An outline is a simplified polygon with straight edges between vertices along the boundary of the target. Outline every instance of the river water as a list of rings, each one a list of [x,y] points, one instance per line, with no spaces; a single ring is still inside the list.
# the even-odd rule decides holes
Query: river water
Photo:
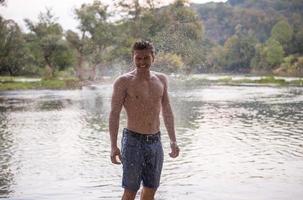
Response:
[[[303,195],[303,87],[247,86],[223,86],[210,85],[190,87],[180,86],[169,89],[175,116],[177,137],[181,150],[181,156],[174,160],[168,156],[169,144],[166,132],[162,125],[162,139],[165,155],[161,184],[156,196],[156,200],[274,200],[301,200]],[[121,166],[111,164],[109,157],[110,150],[108,128],[108,117],[112,87],[106,84],[75,90],[40,90],[0,92],[0,198],[12,200],[59,200],[82,199],[86,200],[109,199],[120,199],[122,191],[121,184]],[[126,123],[124,111],[121,117],[121,129]]]

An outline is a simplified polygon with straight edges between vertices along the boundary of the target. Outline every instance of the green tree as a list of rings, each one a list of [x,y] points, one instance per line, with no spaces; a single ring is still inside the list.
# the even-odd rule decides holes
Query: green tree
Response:
[[[300,28],[302,29],[300,29],[295,33],[292,43],[294,46],[294,53],[296,53],[303,54],[303,27]]]
[[[123,58],[126,62],[130,63],[129,49],[134,40],[141,39],[146,39],[154,41],[159,52],[164,57],[174,60],[175,56],[180,57],[182,61],[186,63],[186,67],[181,67],[188,72],[192,71],[195,68],[199,68],[201,63],[205,58],[199,49],[201,48],[203,39],[203,23],[199,20],[197,15],[188,5],[188,1],[182,0],[177,0],[169,6],[158,8],[160,4],[158,1],[141,1],[133,0],[131,1],[117,1],[120,3],[118,8],[124,11],[125,17],[115,25],[116,29],[119,34],[115,35],[116,40],[114,43],[117,48],[114,48],[114,54],[116,58]],[[176,71],[179,69],[177,66]]]
[[[206,62],[206,63],[208,67],[208,71],[211,72],[221,72],[223,71],[226,64],[225,51],[224,47],[220,45],[216,45],[211,48],[207,55]]]
[[[160,1],[154,0],[143,0],[145,1],[133,0],[126,1],[122,0],[117,0],[116,3],[116,8],[121,16],[122,20],[123,21],[128,23],[129,30],[130,35],[135,38],[143,38],[148,36],[143,34],[147,32],[146,31],[150,22],[149,20],[153,20],[154,17],[156,17],[156,12],[155,14],[156,8],[160,5]]]
[[[79,21],[79,25],[78,27],[82,34],[82,38],[78,39],[78,49],[82,45],[87,46],[81,50],[85,51],[85,49],[89,51],[89,55],[87,59],[90,65],[91,75],[93,75],[88,78],[94,79],[95,77],[97,66],[102,66],[106,61],[108,54],[111,50],[111,47],[114,42],[115,38],[115,28],[114,24],[108,21],[109,16],[108,10],[108,6],[103,5],[100,1],[95,1],[91,4],[83,4],[80,8],[75,10],[76,17]]]
[[[250,65],[252,69],[253,72],[267,71],[265,70],[268,68],[268,64],[265,60],[265,54],[263,50],[264,48],[264,44],[258,43],[255,48],[255,54],[251,61]]]
[[[40,13],[39,17],[39,21],[36,23],[28,19],[25,19],[26,24],[29,29],[31,33],[32,42],[36,43],[38,46],[32,45],[37,47],[39,52],[41,57],[42,56],[46,71],[45,72],[45,77],[50,78],[54,77],[55,70],[58,66],[56,59],[56,55],[61,54],[57,52],[62,53],[68,49],[62,38],[63,36],[63,32],[62,28],[60,24],[56,22],[56,19],[49,9],[47,9],[46,13]]]
[[[251,65],[254,71],[257,71],[272,72],[273,69],[277,67],[282,63],[284,56],[284,50],[281,44],[277,41],[271,38],[264,44],[260,44],[256,45],[256,52],[254,57],[251,62]]]
[[[139,1],[134,0],[126,1],[122,1],[118,0],[116,4],[116,8],[120,13],[122,15],[121,20],[115,22],[111,29],[113,30],[112,51],[107,55],[107,59],[112,61],[112,65],[111,69],[118,66],[125,66],[120,68],[116,71],[124,71],[130,68],[131,63],[131,59],[130,50],[131,46],[136,40],[141,39],[153,40],[156,34],[161,31],[166,25],[166,21],[158,8],[160,1],[151,0]],[[158,47],[158,44],[155,45]]]
[[[83,65],[86,58],[90,52],[89,45],[90,45],[90,41],[88,37],[85,35],[85,31],[83,31],[80,38],[78,34],[70,30],[68,30],[65,34],[66,39],[72,48],[76,50],[76,62],[77,62],[75,67],[76,75],[80,80],[84,80],[84,78]]]
[[[18,25],[12,20],[6,20],[0,16],[0,74],[5,74],[7,73],[12,76],[12,75],[16,75],[22,71],[22,69],[26,63],[25,64],[26,59],[26,55],[25,42],[21,31]]]
[[[282,21],[278,21],[273,27],[271,31],[271,38],[272,38],[277,41],[283,46],[286,47],[288,42],[292,39],[293,35],[293,30],[290,24],[285,20],[280,20]]]
[[[204,33],[203,23],[199,20],[197,15],[188,5],[188,1],[184,0],[177,0],[165,10],[161,12],[161,20],[165,21],[165,26],[158,32],[154,38],[158,47],[159,51],[162,51],[176,54],[182,57],[182,59],[186,67],[184,68],[188,73],[192,71],[195,67],[199,67],[201,63],[205,60],[205,58],[198,49],[200,48],[203,41],[203,37]]]
[[[249,72],[250,70],[250,63],[255,54],[255,45],[257,41],[254,37],[239,33],[239,35],[234,35],[227,40],[224,45],[225,57],[225,65],[224,69],[228,71],[241,72]]]
[[[273,39],[269,39],[266,43],[266,44],[263,50],[265,54],[265,59],[269,65],[272,68],[277,66],[282,63],[284,57],[284,53],[283,46],[277,41]]]
[[[184,66],[184,64],[181,57],[176,54],[160,52],[157,56],[157,57],[153,66],[156,70],[161,72],[172,73],[179,72]]]

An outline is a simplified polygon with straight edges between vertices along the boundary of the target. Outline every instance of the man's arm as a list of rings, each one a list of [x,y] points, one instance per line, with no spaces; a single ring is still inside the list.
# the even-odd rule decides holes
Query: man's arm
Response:
[[[162,79],[164,86],[164,90],[162,100],[162,114],[164,121],[165,126],[167,130],[170,140],[171,152],[169,155],[174,158],[178,156],[180,150],[177,144],[175,132],[174,123],[174,117],[170,103],[169,97],[168,94],[168,83],[167,78],[164,74]]]
[[[121,161],[121,155],[120,150],[117,145],[117,137],[119,128],[120,112],[121,112],[125,97],[126,93],[125,81],[125,77],[119,77],[114,83],[113,88],[113,92],[111,102],[111,109],[109,117],[109,128],[111,144],[111,159],[112,163],[116,164],[120,164],[121,163],[117,161],[117,155]]]

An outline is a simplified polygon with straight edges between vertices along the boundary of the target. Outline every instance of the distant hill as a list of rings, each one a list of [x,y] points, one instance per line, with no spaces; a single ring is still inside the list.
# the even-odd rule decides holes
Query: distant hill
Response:
[[[195,4],[191,4],[190,7],[196,11],[203,22],[205,27],[206,38],[223,44],[225,40],[237,32],[236,31],[240,29],[247,32],[248,34],[255,35],[260,42],[266,41],[270,35],[272,27],[281,19],[287,19],[289,23],[294,27],[294,31],[303,27],[303,0],[230,0],[225,3],[217,3]]]

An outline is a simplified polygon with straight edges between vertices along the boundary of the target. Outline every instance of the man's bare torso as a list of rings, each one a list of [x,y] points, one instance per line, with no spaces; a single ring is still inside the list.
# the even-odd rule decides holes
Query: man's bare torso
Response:
[[[160,122],[159,116],[161,109],[161,105],[164,89],[163,75],[159,73],[151,72],[149,79],[145,79],[135,76],[135,71],[123,75],[125,87],[125,96],[123,104],[127,114],[127,128],[133,131],[138,132],[142,134],[153,134],[159,132]]]

